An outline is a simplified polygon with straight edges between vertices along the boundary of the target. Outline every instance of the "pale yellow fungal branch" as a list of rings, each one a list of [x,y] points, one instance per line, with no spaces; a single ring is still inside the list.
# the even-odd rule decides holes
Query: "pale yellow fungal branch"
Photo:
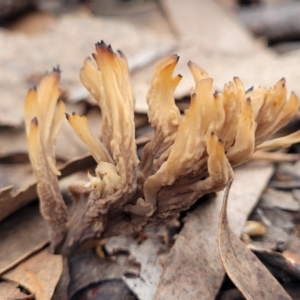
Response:
[[[57,177],[60,173],[56,167],[55,156],[55,152],[56,138],[64,118],[65,106],[61,100],[58,100],[61,92],[58,86],[60,75],[59,69],[55,69],[43,78],[37,89],[30,89],[26,97],[24,106],[25,118],[25,124],[29,147],[29,155],[37,180],[37,188],[40,201],[40,208],[43,216],[49,222],[52,251],[54,252],[62,243],[66,233],[67,213],[67,209],[60,192]]]
[[[213,82],[206,72],[190,61],[188,65],[195,79],[196,87],[192,89],[191,102],[190,106],[183,117],[177,117],[169,139],[160,132],[169,127],[168,117],[164,109],[167,101],[169,108],[175,107],[174,100],[169,87],[177,59],[173,61],[172,68],[170,68],[172,56],[167,58],[156,67],[151,87],[148,94],[149,118],[150,123],[155,130],[153,140],[144,149],[144,155],[142,166],[150,166],[152,162],[146,161],[153,158],[157,168],[147,169],[147,176],[144,185],[144,198],[137,201],[136,207],[130,206],[131,211],[137,212],[139,207],[148,207],[146,215],[150,216],[154,213],[162,216],[166,214],[169,205],[158,202],[174,203],[174,200],[170,192],[168,197],[164,191],[171,187],[184,196],[181,203],[177,203],[179,209],[191,205],[193,201],[186,194],[193,193],[194,200],[206,193],[223,189],[233,177],[232,167],[240,165],[249,159],[256,149],[263,149],[280,145],[285,146],[299,140],[299,132],[288,137],[263,143],[295,115],[299,107],[299,100],[293,92],[288,101],[285,80],[281,79],[274,87],[267,90],[259,88],[246,93],[240,79],[236,77],[224,87],[223,93],[215,93],[213,89]],[[156,93],[153,98],[149,96],[160,87],[158,83],[165,84],[165,93]],[[162,118],[168,126],[157,127],[157,121]],[[164,147],[164,139],[168,141],[168,147]],[[187,199],[189,205],[183,199]],[[161,135],[163,139],[158,139]],[[169,211],[168,216],[172,215]]]
[[[135,99],[129,75],[128,66],[125,56],[120,52],[118,54],[113,51],[110,45],[108,46],[103,42],[96,44],[96,52],[93,56],[99,69],[94,68],[91,59],[86,59],[84,66],[80,73],[80,77],[83,84],[91,93],[98,103],[101,109],[102,115],[102,142],[92,136],[89,130],[86,118],[74,114],[67,116],[70,124],[81,139],[86,143],[90,150],[98,165],[95,171],[95,176],[89,175],[90,181],[87,185],[92,187],[93,199],[89,214],[91,218],[100,213],[107,213],[110,207],[116,205],[121,206],[129,201],[135,193],[137,188],[137,167],[139,163],[137,156],[135,141],[134,108]],[[97,205],[93,205],[96,200]]]

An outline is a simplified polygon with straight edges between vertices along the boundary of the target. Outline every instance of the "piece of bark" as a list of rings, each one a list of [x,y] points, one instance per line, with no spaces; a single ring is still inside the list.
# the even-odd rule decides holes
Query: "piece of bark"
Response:
[[[179,234],[173,247],[163,263],[163,273],[154,299],[181,299],[185,298],[196,299],[214,299],[217,294],[220,287],[225,273],[221,263],[217,247],[217,237],[219,216],[221,208],[223,193],[219,193],[216,198],[200,204],[193,212],[188,214],[183,228]],[[238,168],[235,172],[235,178],[232,187],[228,207],[228,213],[229,223],[235,234],[239,236],[246,220],[248,216],[256,204],[262,191],[267,184],[274,171],[274,166],[267,163],[254,163],[252,162]],[[195,274],[199,274],[196,278],[195,279]]]
[[[152,300],[158,285],[162,272],[162,267],[160,263],[161,260],[169,250],[160,237],[166,229],[163,225],[159,228],[154,229],[146,229],[144,233],[145,235],[145,240],[138,244],[131,236],[125,236],[113,237],[107,240],[105,247],[108,252],[112,254],[112,253],[120,251],[128,251],[130,254],[130,259],[141,266],[138,276],[123,276],[123,280],[139,299],[148,300]]]
[[[43,247],[48,243],[47,224],[41,216],[39,212],[38,204],[33,204],[28,206],[1,222],[0,231],[0,274],[11,268],[29,256]]]
[[[2,278],[16,282],[23,286],[31,292],[35,294],[35,300],[51,300],[53,294],[62,272],[63,266],[63,260],[62,256],[50,254],[47,248],[34,255],[29,258],[12,269],[3,274],[2,273]]]

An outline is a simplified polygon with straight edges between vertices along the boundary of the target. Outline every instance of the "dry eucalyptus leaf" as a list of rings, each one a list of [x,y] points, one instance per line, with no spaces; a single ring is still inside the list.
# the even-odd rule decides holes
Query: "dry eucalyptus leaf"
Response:
[[[299,211],[300,209],[300,203],[296,200],[291,192],[282,191],[274,189],[269,188],[265,190],[259,203],[259,207],[275,207],[286,210],[291,211]]]
[[[127,255],[117,255],[115,261],[107,259],[102,259],[98,257],[94,250],[89,250],[81,253],[70,258],[69,265],[71,280],[69,287],[69,298],[73,297],[78,291],[94,283],[114,279],[121,279],[126,272],[134,274],[138,274],[139,270],[139,267],[130,263]]]
[[[228,196],[231,184],[229,183],[224,194],[224,198],[220,217],[218,233],[218,242],[220,257],[227,274],[237,287],[248,300],[253,299],[253,300],[260,299],[273,299],[275,294],[278,299],[292,299],[285,291],[274,277],[269,272],[267,269],[258,259],[233,232],[228,225],[227,214],[227,206]]]
[[[206,299],[214,299],[216,296],[221,285],[225,273],[221,263],[217,244],[218,222],[222,204],[223,193],[219,192],[216,199],[201,204],[194,212],[188,214],[183,228],[177,238],[175,244],[172,248],[163,265],[164,270],[156,295],[156,299],[171,299],[174,295],[185,297],[188,295],[193,299],[201,298]],[[229,202],[228,209],[229,220],[236,234],[239,236],[248,216],[255,206],[260,197],[262,191],[267,184],[274,171],[274,166],[268,163],[249,162],[235,170],[235,180],[233,184],[231,192],[232,196]],[[183,278],[182,282],[177,278],[178,274],[182,274]],[[195,284],[195,274],[199,274],[197,277],[197,284]],[[244,193],[245,189],[249,192],[245,195]],[[252,174],[251,178],[248,174]]]
[[[183,228],[179,234],[174,245],[164,261],[162,261],[163,270],[163,274],[159,283],[154,299],[158,300],[179,299],[214,299],[219,289],[223,279],[224,273],[220,260],[217,247],[217,225],[221,204],[217,199],[209,199],[200,205],[186,217]]]
[[[0,223],[0,274],[1,274],[43,247],[48,243],[47,224],[41,216],[39,212],[38,204],[33,204],[24,208]]]
[[[289,213],[279,209],[275,208],[265,208],[261,209],[262,212],[267,219],[269,221],[270,221],[273,226],[279,227],[285,231],[285,232],[289,233],[293,230],[294,226],[293,220],[290,214]]]
[[[145,233],[147,237],[143,242],[139,244],[130,236],[119,236],[108,239],[105,245],[106,249],[110,254],[121,250],[130,252],[130,258],[140,265],[140,272],[138,276],[135,277],[123,275],[123,280],[139,299],[146,300],[152,300],[156,290],[162,273],[162,268],[160,261],[164,256],[168,249],[159,236],[155,230],[147,229]],[[163,225],[159,230],[163,232],[167,229]]]
[[[37,198],[36,183],[33,183],[28,186],[21,189],[15,192],[14,193],[13,186],[10,186],[0,189],[0,208],[1,206],[0,215],[0,221],[7,217],[7,216],[31,202],[33,200]],[[60,166],[59,170],[60,170],[62,174],[59,178],[63,178],[71,174],[81,170],[84,170],[92,166],[94,166],[95,162],[91,155],[87,155],[71,160],[64,164]]]
[[[19,283],[19,284],[27,289],[31,292],[35,294],[35,300],[51,300],[56,286],[58,282],[62,272],[63,266],[63,260],[62,256],[50,254],[47,248],[34,255],[29,258],[12,269],[3,274],[2,273],[2,278]]]
[[[21,292],[19,288],[18,289],[18,284],[11,282],[0,282],[0,291],[1,299],[4,300],[27,300],[34,299],[34,294],[27,295]]]

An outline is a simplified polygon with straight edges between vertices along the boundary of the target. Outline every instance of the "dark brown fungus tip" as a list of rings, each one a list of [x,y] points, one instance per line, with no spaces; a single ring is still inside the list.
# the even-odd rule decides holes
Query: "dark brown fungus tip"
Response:
[[[219,94],[216,90],[213,94],[214,98],[217,99],[218,99]]]
[[[58,75],[62,74],[61,73],[61,70],[59,64],[55,67],[54,66],[52,72],[57,74]]]
[[[32,125],[37,126],[38,126],[38,121],[37,117],[34,117],[31,122]]]
[[[190,59],[187,64],[189,66],[191,66],[193,63]]]
[[[221,138],[220,139],[219,137],[218,142],[223,144],[223,142]]]
[[[251,98],[249,97],[248,96],[246,100],[249,105],[251,102]]]
[[[173,55],[176,60],[178,61],[180,58],[181,57],[176,54]]]
[[[247,90],[246,90],[245,94],[252,92],[254,88],[254,86],[252,86]]]
[[[183,76],[180,74],[178,74],[178,77],[182,78]]]
[[[121,58],[126,58],[125,54],[120,50],[118,48],[117,52]]]
[[[215,134],[215,132],[213,130],[211,133],[211,136],[214,136]]]
[[[65,115],[67,119],[68,120],[69,120],[69,116],[70,117],[68,113],[65,113]]]
[[[110,53],[113,53],[113,50],[111,44],[109,44],[107,48]]]
[[[194,98],[197,96],[196,93],[192,93],[191,97]]]
[[[98,42],[95,44],[96,48],[103,48],[101,49],[106,48],[107,48],[107,47],[106,43],[102,40],[99,42]]]
[[[76,114],[76,112],[72,112],[72,116],[75,116]]]

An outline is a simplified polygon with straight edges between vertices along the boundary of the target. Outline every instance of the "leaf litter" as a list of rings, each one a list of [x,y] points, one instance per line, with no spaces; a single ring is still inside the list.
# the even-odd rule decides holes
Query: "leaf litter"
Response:
[[[240,207],[236,209],[234,209],[230,212],[229,210],[228,214],[229,222],[237,236],[239,236],[241,229],[247,218],[247,217],[255,205],[254,203],[258,200],[261,190],[262,189],[258,188],[258,193],[252,196],[257,199],[252,202],[245,198],[249,195],[245,195],[244,191],[247,189],[247,191],[252,184],[251,183],[250,179],[251,181],[252,180],[257,176],[254,174],[250,176],[248,175],[250,174],[245,172],[245,174],[244,181],[245,179],[244,185],[240,185],[240,191],[238,191],[235,198],[240,200],[243,199],[242,204],[246,205],[251,204],[246,208]],[[211,202],[207,201],[201,204],[200,203],[200,208],[197,208],[193,211],[189,213],[188,214],[186,218],[184,223],[183,228],[179,234],[174,246],[171,248],[171,252],[174,247],[176,247],[176,243],[180,244],[180,236],[185,232],[186,232],[186,239],[185,241],[188,247],[188,245],[191,239],[196,239],[199,234],[200,230],[196,231],[196,230],[190,232],[194,232],[194,233],[193,237],[191,233],[190,236],[187,231],[189,225],[190,223],[190,227],[192,231],[193,230],[192,226],[193,224],[197,224],[197,220],[196,219],[201,217],[202,219],[202,212],[205,216],[205,211],[209,211],[211,209],[212,210],[217,207],[220,211],[221,206],[220,206],[222,202],[218,200],[212,198]],[[213,291],[209,291],[210,295],[215,295],[213,296],[214,298],[217,292],[220,287],[222,280],[224,276],[224,272],[223,268],[219,268],[221,269],[221,276],[216,276],[216,274],[211,274],[212,278],[217,278],[216,283],[214,283],[213,288],[209,287],[209,284],[207,289],[211,289]],[[139,289],[141,290],[146,287],[150,290],[152,290],[151,293],[155,292],[155,284],[151,285],[145,284],[147,283],[140,282],[137,287],[136,290],[136,294],[140,294]],[[11,195],[18,194],[18,192],[16,192],[11,188],[8,187],[3,189],[3,194],[5,195],[6,199],[10,199]],[[30,201],[36,197],[35,188],[34,186],[29,186],[28,189],[25,189],[25,194],[31,192],[30,200],[27,201]],[[166,252],[166,256],[167,255],[165,259],[162,259],[162,266],[163,270],[168,268],[168,264],[166,264],[167,259],[170,254],[169,255],[167,250]],[[237,215],[237,211],[239,211],[240,216],[241,215],[239,220],[236,220],[236,223],[231,223],[231,216]],[[202,246],[204,242],[205,241],[203,241],[200,248],[195,248],[193,248],[194,251],[198,250],[198,256],[199,254],[199,249],[203,258],[203,256],[205,252],[201,250],[206,248]],[[129,278],[123,277],[124,280],[129,279],[129,281],[132,280],[132,282],[138,282],[137,278],[138,279],[137,273],[134,273],[134,276],[137,276],[136,278]],[[272,171],[270,171],[273,167],[271,166],[269,172],[270,172],[268,176],[264,177],[266,179],[261,184],[265,186],[267,185],[267,181],[268,181],[267,177],[269,178]],[[208,224],[202,224],[203,228],[209,227],[210,221],[209,217],[205,218],[204,216],[204,220],[203,223],[206,219],[207,223]],[[177,257],[181,258],[180,257],[180,253],[183,257],[185,257],[184,252],[185,254],[185,248],[182,247],[182,253],[178,252]],[[34,252],[36,252],[32,247],[22,259]],[[81,286],[88,285],[89,285],[89,281],[92,282],[97,279],[89,279]],[[20,208],[15,205],[11,212],[7,211],[6,216],[8,215],[17,208]],[[141,264],[140,268],[142,268],[144,264],[146,267],[144,267],[147,272],[147,262]],[[286,252],[287,257],[291,260],[293,256],[290,255],[289,252]],[[218,216],[215,212],[213,220],[218,220]],[[208,264],[213,267],[215,265],[210,263],[214,260],[208,260]],[[179,287],[181,286],[180,283],[176,277],[174,282],[178,283]],[[26,205],[24,204],[28,203],[22,200],[21,202],[21,206]],[[195,278],[195,273],[190,272],[191,274],[191,278]],[[231,198],[234,192],[234,189],[232,188],[231,194],[230,198]],[[134,284],[133,283],[131,287],[134,292],[135,289]],[[240,170],[237,170],[236,175],[236,181],[238,177],[238,171]],[[207,252],[210,250],[215,249],[207,247]],[[84,165],[80,165],[80,170],[82,170]],[[212,236],[207,236],[208,240],[210,240]],[[216,257],[216,252],[215,254],[212,250],[214,258]],[[139,256],[138,252],[134,257],[139,257]],[[214,221],[214,230],[216,230],[215,225],[216,224]],[[228,208],[230,211],[230,200],[229,201],[229,208]],[[189,262],[189,257],[187,257],[187,262]],[[102,280],[99,276],[97,280]],[[87,157],[86,157],[83,159],[91,159]],[[219,261],[216,265],[220,264],[220,259]],[[16,234],[15,238],[18,239],[18,237]],[[78,163],[80,164],[81,162],[79,159]],[[28,199],[28,195],[24,198]],[[140,261],[144,261],[144,260],[140,258]],[[219,65],[219,62],[217,62],[216,65]],[[285,259],[286,263],[289,260]],[[132,241],[131,237],[128,239]],[[14,265],[17,263],[15,262],[12,264]],[[191,265],[191,267],[195,267],[192,264]],[[253,184],[254,185],[253,189],[255,188],[255,184]],[[279,255],[283,256],[280,252]],[[164,288],[165,287],[160,287],[160,289]],[[185,48],[181,48],[182,51]],[[18,199],[16,196],[14,199]],[[196,268],[192,268],[193,271]],[[251,190],[249,193],[252,194]],[[217,206],[215,202],[219,203],[217,204]],[[157,268],[159,269],[159,264]],[[186,228],[186,231],[183,229]],[[109,240],[107,243],[108,243],[109,246]],[[226,73],[227,75],[228,77],[228,73]],[[186,87],[186,91],[188,90]],[[11,203],[14,201],[10,201]],[[209,208],[209,206],[213,207]],[[249,179],[247,182],[248,177]],[[144,241],[142,244],[145,243]],[[205,295],[204,293],[202,296]],[[200,210],[203,209],[203,211]],[[202,237],[201,234],[200,237]],[[278,254],[278,252],[275,253]],[[197,33],[199,36],[198,32]],[[216,245],[215,243],[214,246]],[[157,283],[157,278],[156,281]]]

